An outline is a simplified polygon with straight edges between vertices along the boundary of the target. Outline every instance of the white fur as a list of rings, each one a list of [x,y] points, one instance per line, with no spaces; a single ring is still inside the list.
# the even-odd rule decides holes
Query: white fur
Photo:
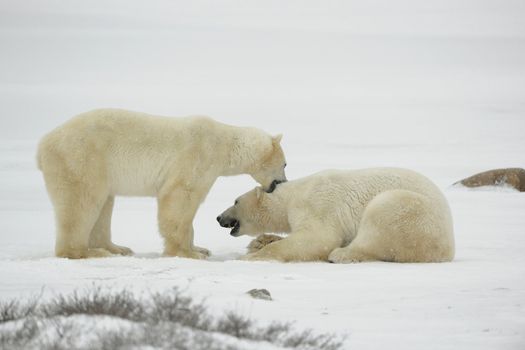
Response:
[[[314,260],[328,260],[339,263],[373,260],[404,262],[436,262],[452,260],[454,255],[454,243],[452,219],[448,204],[440,190],[427,178],[411,170],[392,168],[376,168],[350,171],[329,170],[279,185],[273,193],[267,194],[257,188],[238,198],[238,204],[221,214],[240,221],[240,234],[258,234],[266,232],[286,232],[290,234],[287,238],[275,241],[255,252],[247,255],[245,259],[254,260],[305,261]]]
[[[128,248],[116,246],[110,240],[110,230],[113,199],[116,195],[137,196],[155,196],[158,200],[159,229],[165,240],[165,255],[202,258],[209,254],[206,249],[194,247],[192,221],[199,206],[218,176],[225,176],[247,173],[267,189],[273,180],[284,180],[284,156],[279,144],[280,136],[274,138],[257,129],[235,127],[220,123],[206,117],[169,118],[116,109],[101,109],[82,114],[72,119],[45,136],[40,143],[37,156],[38,164],[44,175],[46,186],[55,210],[57,228],[56,251],[57,256],[76,258],[107,255],[111,253],[128,254],[132,252]]]

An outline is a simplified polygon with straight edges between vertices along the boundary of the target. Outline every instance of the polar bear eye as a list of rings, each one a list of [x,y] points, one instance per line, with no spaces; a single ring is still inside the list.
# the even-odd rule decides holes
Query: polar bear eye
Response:
[[[284,168],[286,168],[287,164],[288,163],[284,163],[283,169]]]
[[[239,201],[237,200],[235,200],[234,205],[237,205]]]

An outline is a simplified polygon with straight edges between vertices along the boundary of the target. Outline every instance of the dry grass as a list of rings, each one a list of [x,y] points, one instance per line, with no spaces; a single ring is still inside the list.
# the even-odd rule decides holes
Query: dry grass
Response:
[[[139,297],[125,290],[105,292],[101,287],[95,287],[65,295],[59,295],[48,301],[42,301],[40,297],[23,302],[17,301],[0,302],[0,349],[47,349],[51,350],[74,349],[106,349],[111,350],[144,348],[194,350],[227,350],[246,349],[258,343],[271,344],[276,348],[291,349],[309,349],[337,350],[341,348],[344,338],[330,334],[318,334],[310,330],[296,331],[290,323],[273,323],[267,326],[260,326],[250,319],[234,312],[227,312],[219,317],[212,317],[202,303],[196,303],[189,297],[182,294],[176,288]]]

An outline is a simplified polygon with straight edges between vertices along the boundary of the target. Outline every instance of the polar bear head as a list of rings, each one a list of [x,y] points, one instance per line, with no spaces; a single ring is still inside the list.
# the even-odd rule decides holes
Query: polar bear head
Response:
[[[279,205],[276,200],[271,199],[276,194],[270,194],[266,192],[260,187],[256,188],[242,195],[236,199],[234,205],[227,209],[217,217],[217,220],[222,227],[232,228],[230,234],[235,237],[243,235],[258,236],[259,234],[273,232],[289,232],[289,226],[286,212]]]
[[[275,189],[277,185],[283,182],[286,182],[285,170],[286,164],[284,153],[280,145],[282,135],[278,135],[271,138],[271,149],[263,153],[262,159],[255,162],[254,166],[250,169],[249,173],[258,183],[262,185],[265,190],[270,193]]]

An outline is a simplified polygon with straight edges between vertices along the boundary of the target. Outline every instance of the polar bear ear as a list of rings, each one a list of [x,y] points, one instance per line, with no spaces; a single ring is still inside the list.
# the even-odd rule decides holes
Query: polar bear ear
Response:
[[[279,144],[281,141],[283,135],[281,134],[279,134],[272,137],[272,142],[275,144]]]

